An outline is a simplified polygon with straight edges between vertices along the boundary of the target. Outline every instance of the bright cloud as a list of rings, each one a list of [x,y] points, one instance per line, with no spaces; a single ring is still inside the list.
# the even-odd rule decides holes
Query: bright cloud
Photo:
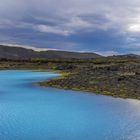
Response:
[[[140,32],[140,24],[133,24],[128,27],[128,31],[133,32]]]

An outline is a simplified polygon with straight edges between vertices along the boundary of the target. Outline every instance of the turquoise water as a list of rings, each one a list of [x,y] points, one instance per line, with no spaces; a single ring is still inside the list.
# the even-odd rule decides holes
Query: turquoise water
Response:
[[[0,140],[140,140],[140,101],[135,100],[131,100],[117,99],[110,97],[91,94],[84,94],[81,92],[68,91],[57,89],[40,87],[33,84],[35,82],[57,76],[57,74],[49,72],[43,72],[21,71],[0,71]]]

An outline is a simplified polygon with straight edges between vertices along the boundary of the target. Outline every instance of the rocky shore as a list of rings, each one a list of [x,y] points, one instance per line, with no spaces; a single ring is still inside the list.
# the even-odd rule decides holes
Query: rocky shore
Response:
[[[140,71],[140,65],[132,64],[134,65],[124,64],[120,64],[116,65],[106,66],[100,67],[96,67],[91,65],[83,68],[79,70],[55,79],[52,79],[48,81],[42,82],[39,84],[42,86],[47,86],[59,88],[69,89],[85,91],[91,92],[99,94],[110,95],[115,97],[128,98],[140,99],[140,74],[139,69]]]
[[[25,61],[10,61],[12,60],[4,61],[0,61],[0,65],[1,69],[22,69],[43,70],[47,71],[46,70],[58,71],[63,74],[62,75],[62,76],[48,80],[48,81],[38,83],[42,86],[46,86],[59,88],[70,89],[76,90],[87,91],[90,93],[92,93],[108,95],[115,97],[127,98],[140,99],[140,58],[135,56],[113,56],[115,57],[100,58],[83,60],[81,59],[47,59],[40,59]]]

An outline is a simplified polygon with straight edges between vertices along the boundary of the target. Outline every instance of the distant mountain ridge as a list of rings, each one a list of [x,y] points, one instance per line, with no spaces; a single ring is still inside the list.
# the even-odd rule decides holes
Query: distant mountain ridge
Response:
[[[4,45],[0,45],[0,58],[13,59],[23,59],[40,58],[80,58],[84,59],[91,58],[96,58],[101,56],[95,53],[88,53],[84,52],[86,53],[74,52],[64,51],[54,50],[40,51],[36,51],[32,49],[29,49],[20,47],[10,46],[11,47]]]
[[[117,59],[127,59],[125,60],[130,59],[140,59],[140,55],[134,54],[127,54],[123,55],[118,55],[112,56],[108,56],[108,58]]]

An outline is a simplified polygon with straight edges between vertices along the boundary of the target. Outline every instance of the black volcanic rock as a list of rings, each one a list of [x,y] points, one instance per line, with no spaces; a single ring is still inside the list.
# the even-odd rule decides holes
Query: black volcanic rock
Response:
[[[46,51],[42,51],[38,52],[31,49],[29,49],[18,47],[11,47],[3,45],[0,45],[0,58],[13,59],[22,59],[39,58],[84,58],[82,59],[87,58],[96,58],[101,56],[95,53],[86,53],[74,52],[62,51],[50,50]]]

